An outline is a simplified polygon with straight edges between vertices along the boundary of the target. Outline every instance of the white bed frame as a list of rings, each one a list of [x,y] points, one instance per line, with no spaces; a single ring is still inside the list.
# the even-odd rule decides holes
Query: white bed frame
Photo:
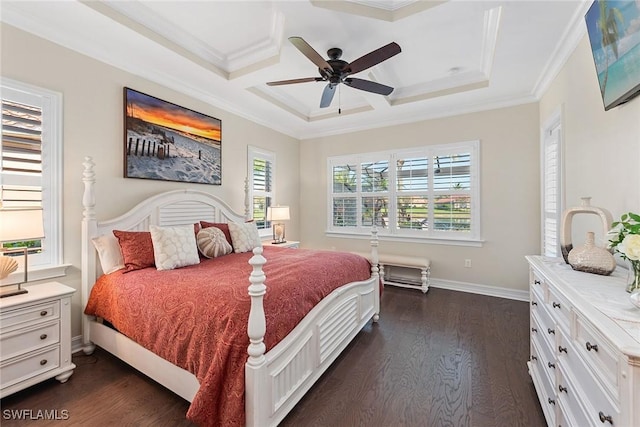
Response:
[[[263,341],[266,325],[262,299],[267,290],[262,267],[266,261],[262,254],[262,248],[256,248],[250,262],[253,270],[248,280],[248,294],[252,300],[247,329],[250,342],[245,370],[246,425],[256,427],[275,426],[280,422],[345,348],[369,320],[378,321],[380,303],[378,263],[378,237],[374,228],[371,240],[371,277],[365,281],[349,283],[334,291],[313,308],[294,330],[266,354]],[[203,220],[214,222],[244,221],[248,213],[248,196],[245,195],[245,216],[237,214],[225,203],[211,194],[189,189],[165,192],[143,201],[125,214],[111,220],[97,221],[96,216],[94,187],[95,181],[94,162],[87,156],[84,161],[83,181],[84,185],[82,231],[82,301],[85,308],[92,287],[101,272],[95,249],[91,241],[94,237],[111,233],[113,229],[138,231],[147,230],[151,224],[163,226],[190,224]],[[94,316],[83,316],[83,350],[89,355],[98,345],[190,402],[200,386],[195,376],[152,353],[123,335],[101,323]]]

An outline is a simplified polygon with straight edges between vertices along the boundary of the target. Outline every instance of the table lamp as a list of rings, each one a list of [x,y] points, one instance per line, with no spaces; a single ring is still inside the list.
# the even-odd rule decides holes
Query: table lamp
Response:
[[[273,244],[277,244],[286,243],[285,236],[285,227],[284,223],[278,221],[290,220],[290,215],[289,206],[274,206],[267,208],[267,220],[272,221],[273,233]]]
[[[42,209],[0,209],[0,243],[21,242],[32,240],[44,239],[43,220]],[[20,286],[28,281],[28,246],[22,246],[14,248],[4,248],[0,247],[0,252],[8,253],[23,252],[24,256],[24,281],[15,287],[8,290],[6,288],[16,285],[2,285],[0,289],[0,298],[27,293],[28,291]],[[0,257],[0,281],[17,269],[17,263],[13,257],[4,255]]]

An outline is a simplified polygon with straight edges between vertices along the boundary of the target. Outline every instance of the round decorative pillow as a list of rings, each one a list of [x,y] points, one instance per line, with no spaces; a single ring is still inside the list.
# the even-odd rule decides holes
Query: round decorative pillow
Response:
[[[198,248],[203,255],[208,258],[214,258],[231,253],[233,249],[227,241],[223,231],[216,227],[208,227],[200,230],[197,235],[197,244]]]

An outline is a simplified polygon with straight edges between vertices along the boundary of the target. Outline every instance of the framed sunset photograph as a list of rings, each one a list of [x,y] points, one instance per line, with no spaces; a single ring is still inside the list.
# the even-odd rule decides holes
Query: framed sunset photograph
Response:
[[[135,178],[220,185],[222,177],[221,164],[221,120],[203,114],[125,87],[124,92],[125,120],[124,174],[125,178]]]

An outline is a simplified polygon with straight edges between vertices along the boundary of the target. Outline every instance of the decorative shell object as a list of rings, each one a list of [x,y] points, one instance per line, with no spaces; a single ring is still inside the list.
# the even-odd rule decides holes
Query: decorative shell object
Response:
[[[6,278],[8,275],[17,270],[19,264],[11,257],[4,256],[0,256],[0,280]]]
[[[594,240],[594,232],[588,232],[585,244],[571,249],[568,255],[568,262],[574,270],[602,275],[608,275],[612,273],[616,267],[616,263],[612,254],[608,251],[595,245]]]

